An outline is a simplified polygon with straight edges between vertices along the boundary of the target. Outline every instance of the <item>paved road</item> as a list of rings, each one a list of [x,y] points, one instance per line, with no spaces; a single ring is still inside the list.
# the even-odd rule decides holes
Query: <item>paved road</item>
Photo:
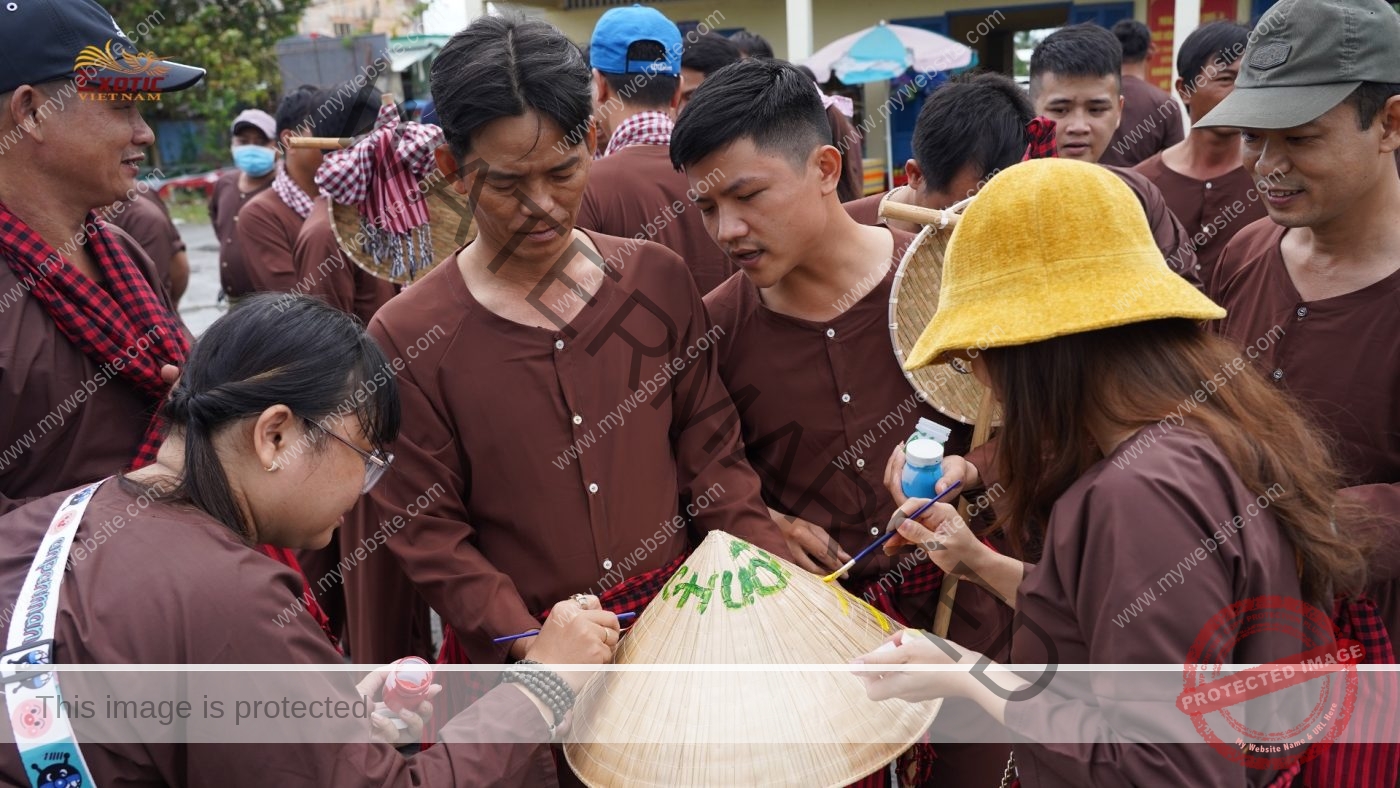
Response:
[[[191,271],[189,284],[180,304],[179,311],[186,324],[196,336],[201,335],[206,328],[226,311],[226,304],[217,303],[220,286],[218,263],[218,243],[211,224],[204,221],[196,223],[181,223],[178,230],[186,244]]]

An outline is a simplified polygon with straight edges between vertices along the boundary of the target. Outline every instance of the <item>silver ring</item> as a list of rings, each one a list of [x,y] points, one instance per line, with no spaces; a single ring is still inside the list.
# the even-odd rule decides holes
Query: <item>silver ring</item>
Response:
[[[572,600],[581,607],[585,607],[587,597],[584,594],[578,593],[571,595]]]

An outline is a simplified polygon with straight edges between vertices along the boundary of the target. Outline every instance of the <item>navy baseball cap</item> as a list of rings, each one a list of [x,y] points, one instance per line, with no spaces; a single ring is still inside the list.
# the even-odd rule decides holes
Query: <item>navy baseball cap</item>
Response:
[[[610,9],[599,19],[590,42],[590,65],[601,72],[609,74],[646,73],[653,75],[679,76],[681,67],[682,39],[678,27],[662,13],[653,8],[634,5],[629,7]],[[662,46],[665,58],[656,61],[644,60],[628,61],[627,52],[630,46],[638,41],[652,41]]]
[[[191,87],[205,76],[204,69],[176,63],[138,49],[109,13],[94,0],[0,0],[0,51],[6,54],[0,64],[0,93],[7,93],[23,85],[34,85],[58,79],[75,79],[83,91],[132,94],[173,92]]]

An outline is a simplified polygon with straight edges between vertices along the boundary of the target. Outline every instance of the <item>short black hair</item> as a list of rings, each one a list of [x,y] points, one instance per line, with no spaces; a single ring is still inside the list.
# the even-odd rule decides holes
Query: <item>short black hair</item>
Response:
[[[1140,62],[1146,59],[1151,43],[1151,32],[1145,24],[1134,19],[1123,19],[1114,24],[1111,31],[1119,42],[1123,62],[1134,63]]]
[[[745,30],[741,30],[731,35],[730,39],[736,46],[743,57],[773,59],[774,52],[769,42],[761,35]]]
[[[725,67],[711,75],[701,84],[675,126],[671,139],[670,152],[673,165],[679,168],[690,165],[742,138],[750,138],[758,148],[781,151],[797,167],[803,166],[814,148],[832,144],[831,130],[820,95],[814,83],[788,62],[769,59],[749,59]]]
[[[280,137],[283,132],[290,130],[300,134],[308,133],[311,128],[310,120],[322,96],[321,88],[310,84],[303,84],[283,96],[275,112],[276,134]]]
[[[1070,77],[1102,77],[1111,75],[1121,80],[1122,51],[1116,37],[1106,29],[1090,22],[1060,28],[1041,41],[1032,52],[1029,70],[1031,93],[1035,96],[1040,78],[1047,73]]]
[[[1036,115],[1025,92],[1009,78],[997,73],[984,72],[971,75],[959,75],[937,88],[925,102],[916,121],[912,142],[914,157],[924,175],[927,191],[945,190],[963,167],[969,165],[977,169],[979,178],[987,177],[1021,161],[1029,141],[1027,126]]]
[[[318,109],[314,125],[315,135],[325,137],[353,137],[371,131],[381,107],[382,92],[370,82],[357,87],[354,81],[347,81],[323,91],[317,98]]]
[[[1364,131],[1372,127],[1376,119],[1390,98],[1400,95],[1400,84],[1371,82],[1363,82],[1344,102],[1352,105],[1357,111],[1359,128]]]
[[[732,41],[717,33],[708,32],[702,35],[691,37],[686,37],[682,54],[682,67],[696,70],[707,76],[723,67],[740,61],[742,57],[740,50]]]
[[[624,104],[651,109],[668,107],[679,85],[679,77],[675,75],[639,73],[616,74],[600,72],[611,89],[618,94]],[[664,61],[667,55],[665,47],[657,41],[644,40],[633,42],[626,52],[627,61]]]
[[[484,126],[500,118],[520,116],[533,109],[556,124],[571,144],[584,142],[592,112],[591,71],[576,45],[550,23],[511,11],[499,16],[481,16],[452,37],[437,55],[431,69],[431,89],[447,143],[460,161],[470,149],[472,135]]]
[[[1234,22],[1221,20],[1209,23],[1196,29],[1182,42],[1177,61],[1177,74],[1186,83],[1188,93],[1195,92],[1192,84],[1208,66],[1232,64],[1240,58],[1248,44],[1251,32],[1250,28]]]

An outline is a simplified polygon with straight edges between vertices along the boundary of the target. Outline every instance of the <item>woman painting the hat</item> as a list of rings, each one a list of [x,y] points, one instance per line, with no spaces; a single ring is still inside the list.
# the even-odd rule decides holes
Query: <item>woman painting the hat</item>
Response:
[[[255,548],[260,543],[296,549],[324,547],[347,510],[388,470],[393,457],[382,450],[399,433],[400,413],[394,370],[355,318],[309,297],[262,295],[215,323],[197,343],[162,411],[170,427],[154,464],[82,489],[41,498],[0,518],[0,606],[12,610],[23,586],[30,595],[39,549],[65,530],[83,547],[48,565],[58,597],[50,622],[53,644],[49,659],[27,660],[32,664],[230,664],[339,665],[344,661],[297,603],[303,591],[299,577]],[[390,745],[417,742],[430,702],[401,710],[402,732],[387,718],[369,715],[378,742],[268,744],[149,742],[124,739],[77,742],[81,758],[65,752],[63,770],[91,768],[83,784],[230,786],[538,785],[553,769],[547,743],[588,673],[557,675],[541,668],[530,678],[499,686],[450,721],[440,733],[446,743],[406,759]],[[617,617],[600,609],[595,596],[558,602],[529,649],[528,657],[549,664],[592,665],[608,661],[618,640]],[[317,670],[295,674],[307,698],[376,698],[386,680],[382,670],[355,684],[349,673]],[[13,743],[0,746],[0,784],[22,784],[33,767],[56,760],[54,751],[16,749]]]
[[[1011,635],[1012,663],[1022,664],[1183,664],[1212,615],[1246,599],[1269,597],[1303,601],[1331,614],[1333,596],[1361,589],[1365,572],[1363,548],[1332,527],[1336,478],[1325,447],[1287,399],[1246,365],[1237,371],[1238,348],[1204,331],[1202,324],[1226,313],[1168,269],[1129,190],[1108,171],[1081,162],[1049,159],[1020,163],[992,179],[964,214],[949,243],[937,312],[910,355],[908,369],[955,359],[998,397],[1004,413],[994,471],[1007,491],[994,505],[1015,556],[998,555],[971,534],[952,506],[939,503],[917,521],[905,520],[890,545],[940,545],[929,554],[944,569],[987,585],[1016,608],[1019,625]],[[1095,671],[1087,694],[1073,699],[1030,685],[1024,677],[992,663],[982,676],[968,671],[860,673],[872,698],[969,697],[998,722],[1036,743],[1014,745],[1014,763],[1023,786],[1144,785],[1269,785],[1278,770],[1251,769],[1192,738],[1165,738],[1125,722],[1130,674]],[[857,660],[867,664],[970,664],[984,658],[943,641],[902,631],[885,647]],[[1267,632],[1241,639],[1223,662],[1255,665],[1285,659],[1301,651],[1296,637]],[[1180,581],[1158,589],[1157,581],[1204,544],[1215,545]],[[1123,610],[1151,587],[1157,598],[1126,617]],[[980,483],[969,464],[958,469],[970,487]],[[1228,538],[1215,539],[1223,523],[1240,523]]]

